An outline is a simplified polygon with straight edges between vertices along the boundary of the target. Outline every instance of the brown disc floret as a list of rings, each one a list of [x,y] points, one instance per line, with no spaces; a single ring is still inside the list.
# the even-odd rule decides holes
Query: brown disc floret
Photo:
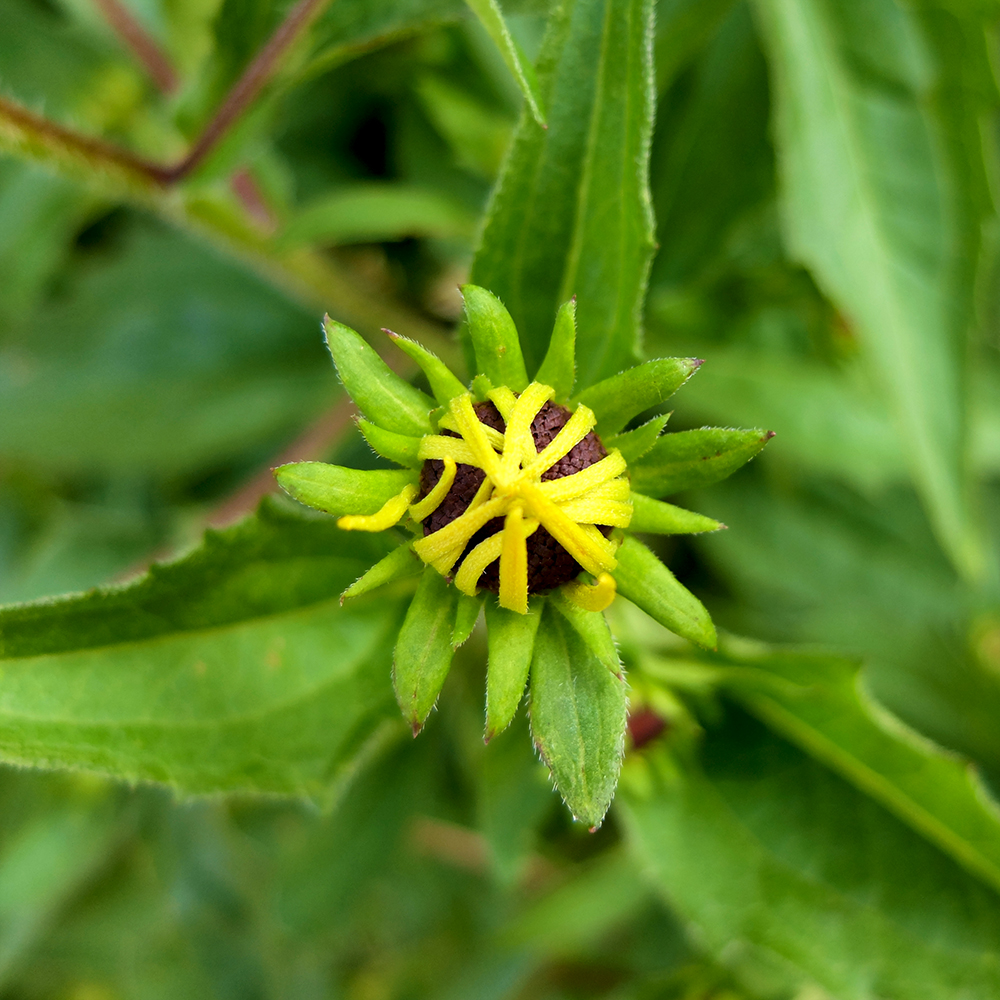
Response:
[[[527,540],[528,593],[550,590],[574,578],[583,569],[543,526],[539,526]],[[430,535],[453,521],[467,509],[483,482],[485,474],[481,469],[459,462],[452,486],[437,508],[423,520],[424,535]],[[543,473],[542,481],[566,477],[582,470],[606,457],[607,452],[596,432],[590,431],[570,452]],[[569,419],[572,413],[566,408],[547,401],[530,424],[536,452],[541,452],[552,440]],[[443,460],[431,459],[424,462],[421,473],[419,499],[423,499],[439,481],[444,467]],[[474,409],[480,422],[502,433],[506,430],[504,420],[492,401],[475,404]],[[491,520],[471,538],[458,563],[480,543],[504,528],[503,517]],[[495,560],[485,569],[478,582],[478,586],[499,593],[499,560]],[[441,430],[442,435],[458,437],[453,431]],[[611,529],[599,526],[606,536]]]

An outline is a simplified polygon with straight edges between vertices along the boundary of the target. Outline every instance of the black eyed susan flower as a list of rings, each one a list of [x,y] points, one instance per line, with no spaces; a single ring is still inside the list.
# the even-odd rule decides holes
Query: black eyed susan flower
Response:
[[[292,463],[274,470],[280,486],[299,501],[336,516],[342,530],[398,531],[401,543],[345,592],[345,600],[419,571],[421,577],[396,644],[392,679],[402,713],[417,735],[436,701],[456,650],[468,637],[484,606],[488,633],[486,741],[509,725],[530,682],[530,717],[534,742],[574,816],[593,826],[600,823],[612,799],[624,747],[627,703],[623,670],[603,612],[620,594],[679,636],[705,647],[715,647],[715,630],[706,609],[632,533],[693,533],[718,530],[721,523],[654,498],[720,480],[754,456],[770,436],[763,432],[711,428],[664,435],[667,414],[630,428],[637,417],[662,405],[702,364],[696,359],[668,358],[649,361],[575,393],[575,304],[569,301],[559,309],[546,357],[532,380],[526,370],[515,324],[498,298],[472,284],[463,289],[467,326],[478,369],[468,387],[422,345],[390,333],[395,343],[425,372],[433,398],[393,373],[359,334],[327,318],[324,333],[340,377],[362,414],[357,425],[373,450],[402,467],[398,470],[360,471],[317,462]]]

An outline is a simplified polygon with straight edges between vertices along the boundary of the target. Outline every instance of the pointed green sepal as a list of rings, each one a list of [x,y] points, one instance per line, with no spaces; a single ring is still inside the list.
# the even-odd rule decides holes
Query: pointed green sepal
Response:
[[[359,597],[393,581],[416,575],[421,572],[423,564],[412,550],[410,543],[404,543],[393,550],[376,563],[341,594],[341,605],[348,599]]]
[[[528,677],[534,644],[540,621],[544,599],[537,596],[530,601],[527,614],[523,614],[500,607],[494,600],[487,600],[485,609],[488,643],[488,661],[485,740],[488,742],[507,727],[513,719],[524,693]]]
[[[632,519],[629,525],[629,531],[659,534],[690,534],[711,532],[726,528],[722,523],[700,514],[633,492],[631,496],[633,510]]]
[[[708,486],[726,478],[757,455],[765,446],[774,433],[756,429],[747,430],[718,428],[704,428],[663,435],[646,455],[630,468],[633,486],[638,493],[657,497],[671,495],[682,490]]]
[[[575,628],[554,607],[546,605],[536,638],[531,668],[530,721],[533,740],[540,755],[549,768],[557,788],[576,819],[593,828],[600,825],[613,798],[622,761],[626,720],[626,689],[624,680],[606,668]]]
[[[561,589],[556,589],[549,597],[550,602],[569,622],[585,641],[592,652],[607,668],[617,675],[621,675],[622,667],[615,641],[603,612],[587,611],[567,598]]]
[[[595,384],[577,395],[573,402],[586,404],[597,416],[597,432],[603,437],[620,431],[631,419],[649,408],[660,404],[673,395],[701,365],[701,360],[686,358],[662,358],[641,364]]]
[[[478,620],[483,604],[483,596],[471,596],[460,593],[458,599],[452,635],[452,645],[455,650],[468,640]]]
[[[376,453],[407,468],[420,469],[424,461],[418,457],[421,437],[399,434],[380,427],[360,417],[356,424],[367,442]]]
[[[483,402],[487,400],[494,387],[492,382],[484,375],[478,374],[472,379],[471,386],[471,390],[474,397],[477,402]]]
[[[366,341],[358,333],[326,316],[324,320],[324,331],[326,342],[345,388],[361,411],[370,421],[385,429],[399,433],[419,436],[432,431],[429,414],[436,404],[431,398],[393,372]]]
[[[498,298],[484,288],[470,284],[462,287],[467,323],[475,354],[478,373],[484,374],[496,386],[506,386],[515,392],[522,392],[528,385],[528,378],[515,325],[510,315]]]
[[[716,631],[708,612],[700,601],[678,581],[666,566],[644,544],[627,535],[617,553],[618,565],[614,573],[619,595],[629,600],[675,634],[705,648],[715,649],[717,644]]]
[[[393,682],[397,700],[404,717],[416,736],[434,705],[450,668],[453,654],[452,638],[455,621],[458,591],[430,566],[426,566],[401,628],[394,652]]]
[[[289,463],[274,469],[273,473],[282,489],[301,503],[332,515],[369,515],[378,512],[388,500],[400,493],[407,485],[416,483],[417,477],[412,470],[357,470],[319,462]]]
[[[631,465],[652,449],[661,435],[670,417],[668,413],[653,418],[635,429],[603,439],[607,449],[617,448],[621,453],[627,464]]]
[[[437,356],[416,342],[386,329],[387,334],[395,345],[415,361],[427,378],[436,401],[446,408],[450,400],[466,392],[466,388],[444,363]]]
[[[572,393],[575,380],[575,352],[576,322],[575,315],[576,303],[574,298],[562,305],[558,311],[552,335],[546,355],[536,375],[535,380],[554,389],[556,400],[560,402],[566,402]]]

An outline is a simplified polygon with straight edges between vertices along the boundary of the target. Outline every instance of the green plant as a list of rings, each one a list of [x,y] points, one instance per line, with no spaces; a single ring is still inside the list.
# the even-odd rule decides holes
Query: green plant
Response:
[[[405,0],[160,2],[0,0],[0,600],[0,997],[703,998],[985,999],[1000,994],[1000,834],[994,790],[1000,777],[1000,595],[995,542],[1000,439],[992,132],[1000,104],[989,56],[998,10],[990,3],[803,0]],[[461,469],[478,469],[484,524],[452,507]],[[545,481],[542,463],[587,443],[579,470]],[[532,562],[543,529],[560,544]],[[551,443],[529,432],[544,408]],[[322,311],[335,375],[316,329]]]

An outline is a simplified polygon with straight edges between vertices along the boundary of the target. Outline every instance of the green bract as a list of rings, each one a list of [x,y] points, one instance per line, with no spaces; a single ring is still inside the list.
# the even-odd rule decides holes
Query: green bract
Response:
[[[398,546],[343,593],[344,600],[418,572],[421,577],[395,647],[393,681],[400,710],[417,735],[435,704],[457,647],[468,637],[485,602],[489,656],[486,707],[486,741],[509,726],[528,686],[533,740],[573,816],[593,827],[600,824],[612,800],[623,755],[627,705],[625,676],[603,611],[619,593],[679,636],[708,649],[717,643],[709,612],[628,529],[657,534],[694,533],[722,529],[721,523],[657,500],[656,496],[723,479],[759,452],[770,436],[767,432],[708,429],[664,435],[665,415],[626,429],[644,413],[661,405],[697,370],[700,360],[669,358],[647,361],[591,386],[575,387],[575,310],[573,301],[559,309],[548,351],[531,382],[515,325],[504,305],[485,288],[464,286],[467,326],[477,365],[469,389],[435,356],[417,343],[389,335],[423,369],[434,394],[433,400],[391,371],[360,335],[327,318],[326,339],[340,378],[363,414],[358,426],[375,452],[403,467],[400,471],[362,471],[314,462],[291,463],[274,470],[282,489],[301,502],[335,516],[344,530],[396,531]],[[547,592],[527,593],[526,540],[541,524],[580,565],[579,577]],[[481,488],[463,514],[427,535],[420,524],[445,499],[461,464],[484,470]],[[609,451],[607,457],[572,475],[542,482],[541,475],[596,427]],[[538,452],[530,434],[531,421],[548,400],[564,402],[573,413],[552,441]],[[472,406],[488,396],[504,419],[504,433],[483,427]],[[420,468],[430,458],[445,463],[438,484],[419,500]],[[481,593],[477,586],[487,565],[499,561],[499,595]],[[500,517],[505,526],[473,547],[472,536]]]

